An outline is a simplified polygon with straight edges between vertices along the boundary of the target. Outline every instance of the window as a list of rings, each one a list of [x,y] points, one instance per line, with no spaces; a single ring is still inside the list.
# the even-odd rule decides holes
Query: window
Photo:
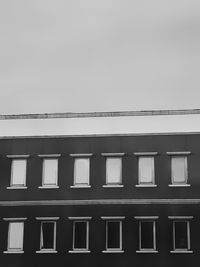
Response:
[[[75,180],[74,181],[75,185],[89,185],[89,159],[85,158],[76,158],[75,160],[74,177]]]
[[[56,253],[56,221],[54,220],[60,219],[57,217],[55,218],[35,218],[38,220],[43,220],[41,221],[40,236],[40,250],[36,252],[38,253]]]
[[[93,155],[91,154],[70,154],[70,156],[74,157],[74,185],[70,187],[74,188],[79,187],[79,188],[86,187],[90,187],[89,182],[90,184],[90,159],[89,157]]]
[[[11,173],[10,186],[6,188],[9,189],[23,189],[27,188],[26,185],[26,177],[27,161],[27,157],[28,159],[29,155],[7,155],[7,157],[11,159]]]
[[[155,245],[155,221],[147,221],[143,220],[145,221],[140,221],[139,225],[140,241],[140,250],[154,250],[156,249]]]
[[[124,252],[122,249],[122,222],[121,220],[125,218],[123,217],[101,217],[101,218],[106,220],[106,250],[102,251],[105,253],[117,253]]]
[[[41,240],[40,249],[43,250],[48,250],[55,249],[54,239],[55,229],[55,222],[42,222],[41,225]]]
[[[44,155],[37,155],[42,158],[43,158],[42,177],[42,186],[39,186],[39,188],[58,188],[58,157],[62,156],[59,154],[46,154]]]
[[[157,252],[156,247],[156,221],[154,220],[158,219],[158,216],[151,216],[153,217],[145,216],[147,217],[143,216],[139,217],[137,216],[134,218],[139,219],[139,250],[136,252],[142,252],[146,253]]]
[[[83,252],[87,253],[90,252],[89,249],[89,219],[90,221],[91,217],[69,217],[69,219],[73,220],[73,250],[69,251],[71,253],[76,253]]]
[[[156,187],[155,182],[155,169],[154,156],[158,154],[158,152],[135,152],[134,155],[137,156],[138,156],[138,182],[139,184],[135,186],[137,187]]]
[[[138,158],[139,183],[141,185],[151,185],[155,183],[154,180],[155,180],[154,173],[154,157],[147,156],[142,156]]]
[[[171,166],[172,184],[178,184],[176,185],[183,184],[187,184],[187,157],[183,156],[175,156],[171,157]]]
[[[27,161],[24,159],[13,159],[12,161],[12,165],[11,182],[11,186],[25,186],[26,182],[26,165]]]
[[[106,184],[109,185],[118,185],[122,183],[122,160],[121,158],[113,157],[108,157],[106,160]]]
[[[123,155],[124,157],[125,153],[101,153],[101,155],[106,157],[106,185],[103,185],[103,187],[123,187],[122,182],[122,157]]]
[[[168,185],[172,187],[175,186],[189,186],[191,185],[187,183],[188,177],[188,171],[187,160],[187,156],[191,154],[191,152],[187,151],[185,151],[180,152],[167,152],[167,155],[171,156],[171,184]]]
[[[43,181],[42,185],[45,187],[52,187],[57,186],[58,167],[58,159],[43,159]]]
[[[192,220],[193,216],[170,216],[167,218],[172,219],[173,231],[173,251],[172,249],[171,253],[192,253],[190,243],[190,220],[191,218]]]
[[[7,251],[4,251],[4,253],[24,253],[23,248],[24,230],[24,220],[26,220],[26,218],[4,218],[5,221],[9,221],[8,230],[8,238],[7,247]]]

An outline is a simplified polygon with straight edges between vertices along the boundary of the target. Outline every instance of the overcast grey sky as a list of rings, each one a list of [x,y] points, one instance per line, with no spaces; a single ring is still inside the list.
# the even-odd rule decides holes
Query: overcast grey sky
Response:
[[[0,0],[0,114],[19,113],[71,112],[159,109],[200,108],[200,102],[200,0],[75,0]]]

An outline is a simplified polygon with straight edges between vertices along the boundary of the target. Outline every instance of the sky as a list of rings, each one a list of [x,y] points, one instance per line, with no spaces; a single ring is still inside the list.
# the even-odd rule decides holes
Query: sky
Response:
[[[200,15],[200,0],[71,0],[0,0],[0,114],[40,113],[57,112],[81,112],[104,111],[141,110],[162,109],[179,109],[200,108]]]

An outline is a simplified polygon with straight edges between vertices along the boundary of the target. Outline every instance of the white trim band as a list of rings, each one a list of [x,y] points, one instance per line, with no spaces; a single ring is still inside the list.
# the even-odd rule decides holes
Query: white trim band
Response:
[[[146,254],[151,253],[158,253],[158,251],[156,250],[136,250],[136,253],[142,253]]]
[[[68,217],[69,220],[90,220],[93,218],[91,217]]]
[[[31,155],[23,154],[21,155],[6,155],[7,158],[12,159],[22,159],[20,158],[24,159],[22,158],[26,159],[24,158],[29,158],[30,156]]]
[[[93,156],[93,153],[83,153],[79,154],[69,154],[70,157],[89,157]]]
[[[173,219],[182,220],[182,219],[185,220],[183,219],[189,220],[187,219],[192,219],[195,217],[193,216],[168,216],[168,219],[172,219],[175,220]]]
[[[61,157],[61,154],[39,154],[38,157],[43,158],[56,158]]]
[[[125,219],[125,216],[101,216],[101,219],[104,220],[121,220]]]
[[[166,152],[167,155],[171,156],[175,156],[178,155],[176,156],[181,155],[190,155],[191,153],[191,151],[180,151],[178,152]]]
[[[119,153],[117,152],[115,153],[101,153],[101,156],[110,157],[120,157],[125,155],[125,153],[123,152],[121,153],[120,151]]]
[[[11,251],[3,251],[4,254],[22,254],[25,252],[23,250],[15,251],[9,250]]]
[[[152,220],[159,219],[159,216],[134,216],[134,219],[141,220],[149,220],[147,219]]]
[[[56,250],[40,250],[35,252],[38,254],[42,254],[53,253],[58,253],[58,251]]]
[[[91,251],[89,250],[69,250],[68,253],[76,254],[81,253],[81,254],[86,253],[91,253]]]
[[[54,220],[52,221],[58,220],[61,218],[59,217],[37,217],[34,219],[39,220]]]
[[[107,254],[116,253],[124,253],[124,250],[103,250],[102,253],[109,253]]]
[[[133,154],[136,156],[153,156],[158,155],[158,152],[134,152]]]
[[[184,254],[187,253],[185,254],[189,253],[193,253],[193,251],[191,250],[171,250],[170,253],[175,254]]]
[[[27,217],[17,218],[13,218],[9,217],[11,218],[3,218],[4,221],[23,221],[27,220]]]

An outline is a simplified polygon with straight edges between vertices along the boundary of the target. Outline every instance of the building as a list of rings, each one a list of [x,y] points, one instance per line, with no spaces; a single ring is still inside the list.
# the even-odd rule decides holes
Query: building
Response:
[[[147,265],[169,267],[181,266],[185,267],[192,263],[196,267],[200,256],[200,211],[199,207],[200,201],[200,110],[180,110],[178,111],[154,111],[76,114],[5,115],[0,117],[0,170],[1,175],[0,194],[0,261],[2,267],[66,266],[127,267],[131,266],[142,267]]]

